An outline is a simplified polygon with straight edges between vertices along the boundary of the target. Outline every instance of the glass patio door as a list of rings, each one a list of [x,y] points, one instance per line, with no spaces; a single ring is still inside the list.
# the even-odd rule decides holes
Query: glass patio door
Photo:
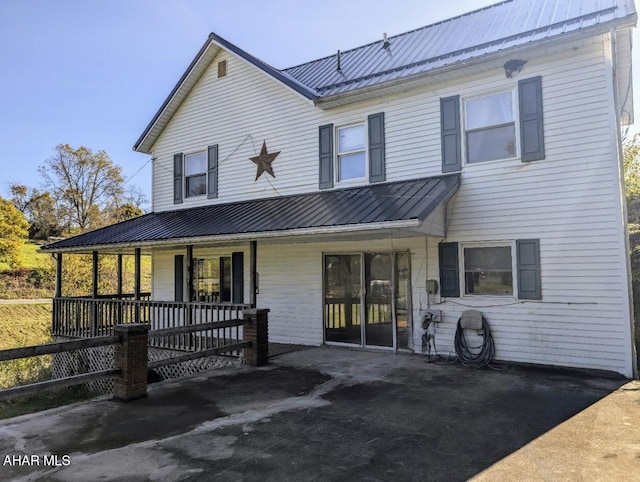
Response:
[[[325,341],[355,344],[362,345],[361,315],[362,299],[362,276],[361,255],[356,254],[352,255],[325,255],[324,304]]]
[[[409,348],[411,328],[410,309],[411,304],[410,252],[371,252],[358,254],[329,254],[324,257],[324,325],[325,341],[373,347],[383,347],[405,349]]]
[[[365,280],[366,284],[365,299],[365,345],[371,346],[394,347],[394,324],[392,294],[393,280],[393,262],[392,253],[365,253]]]

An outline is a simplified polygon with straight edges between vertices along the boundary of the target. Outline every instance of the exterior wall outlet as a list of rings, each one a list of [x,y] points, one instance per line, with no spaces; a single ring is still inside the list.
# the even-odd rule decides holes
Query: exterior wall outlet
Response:
[[[426,292],[430,294],[436,294],[438,291],[438,284],[437,280],[430,279],[432,280],[426,280]]]

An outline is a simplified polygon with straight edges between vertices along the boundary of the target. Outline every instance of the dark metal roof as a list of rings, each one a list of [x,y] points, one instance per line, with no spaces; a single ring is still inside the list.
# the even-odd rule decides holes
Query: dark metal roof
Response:
[[[214,239],[218,236],[227,239],[236,235],[271,233],[284,235],[297,230],[358,226],[362,227],[371,224],[373,229],[383,223],[414,220],[422,221],[442,202],[455,192],[460,183],[459,174],[454,174],[413,180],[378,184],[297,195],[265,198],[239,202],[218,204],[149,214],[43,246],[42,250],[63,252],[96,247],[117,247],[121,245],[148,245],[190,238],[195,242],[200,238]]]

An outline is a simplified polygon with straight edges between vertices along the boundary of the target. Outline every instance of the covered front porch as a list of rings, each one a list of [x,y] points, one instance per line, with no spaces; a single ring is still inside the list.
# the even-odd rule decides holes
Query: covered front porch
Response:
[[[446,203],[459,187],[459,175],[445,176],[233,203],[218,204],[150,214],[43,247],[55,255],[57,264],[57,287],[54,299],[53,330],[55,336],[77,337],[96,336],[110,332],[117,323],[149,323],[154,330],[198,323],[225,322],[241,318],[244,309],[270,308],[270,342],[316,345],[331,343],[401,349],[412,349],[412,314],[421,301],[416,293],[425,293],[424,280],[437,277],[437,259],[429,271],[427,258],[437,252],[437,239],[445,233]],[[67,258],[84,252],[92,258],[92,288],[86,296],[65,296],[61,273]],[[116,289],[106,293],[99,290],[101,257],[116,256],[118,269]],[[215,336],[191,337],[175,338],[172,346],[187,349],[214,341]],[[134,275],[133,289],[129,291],[122,285],[122,259],[133,257]],[[142,290],[141,271],[145,255],[152,260],[151,289]]]

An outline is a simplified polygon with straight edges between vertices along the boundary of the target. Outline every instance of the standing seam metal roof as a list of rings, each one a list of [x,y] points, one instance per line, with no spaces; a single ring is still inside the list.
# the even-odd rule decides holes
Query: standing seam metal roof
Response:
[[[388,49],[382,48],[382,40],[341,52],[341,71],[337,70],[336,54],[281,70],[274,68],[212,32],[192,63],[135,144],[134,151],[149,152],[162,129],[173,115],[210,60],[205,54],[210,46],[215,44],[244,59],[276,80],[310,101],[318,104],[334,96],[376,86],[421,74],[425,74],[450,65],[481,57],[508,49],[587,30],[606,32],[609,28],[635,25],[637,17],[633,0],[508,0],[414,30],[390,37]]]
[[[509,0],[392,37],[390,37],[388,49],[382,48],[382,40],[341,52],[341,71],[336,70],[337,62],[336,55],[327,57],[285,69],[284,72],[325,97],[429,71],[435,68],[512,47],[568,33],[630,17],[631,22],[635,24],[635,9],[632,1],[614,0],[573,1],[568,0]]]
[[[460,182],[459,173],[442,176],[304,194],[209,205],[200,207],[148,214],[113,225],[49,244],[41,248],[46,251],[61,251],[135,243],[142,244],[175,239],[223,236],[248,233],[279,232],[286,236],[287,231],[309,228],[324,228],[412,220],[422,221],[442,202],[458,189]]]

